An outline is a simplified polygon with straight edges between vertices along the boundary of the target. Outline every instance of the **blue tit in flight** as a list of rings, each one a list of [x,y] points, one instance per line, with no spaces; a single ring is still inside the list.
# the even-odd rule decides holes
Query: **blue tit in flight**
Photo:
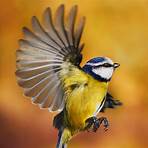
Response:
[[[57,10],[54,19],[52,19],[51,9],[47,8],[44,12],[43,17],[43,26],[34,15],[32,18],[32,27],[33,31],[25,27],[23,28],[24,38],[19,40],[19,48],[17,51],[17,57],[16,64],[17,68],[16,73],[18,84],[24,88],[24,94],[32,99],[31,100],[34,104],[38,104],[40,108],[47,108],[51,112],[56,111],[60,112],[54,117],[53,123],[54,127],[58,129],[59,132],[58,137],[57,148],[66,148],[69,141],[72,137],[82,131],[88,131],[90,130],[96,132],[102,123],[107,130],[109,124],[107,118],[103,117],[97,118],[97,114],[104,111],[107,108],[113,108],[121,104],[121,102],[113,98],[108,92],[108,85],[115,70],[119,65],[118,63],[114,63],[110,58],[104,57],[97,57],[90,60],[82,67],[80,65],[82,58],[82,50],[84,46],[80,41],[84,27],[85,21],[85,17],[82,17],[76,26],[75,24],[77,12],[77,6],[73,6],[68,14],[66,22],[64,18],[64,6],[62,3]]]

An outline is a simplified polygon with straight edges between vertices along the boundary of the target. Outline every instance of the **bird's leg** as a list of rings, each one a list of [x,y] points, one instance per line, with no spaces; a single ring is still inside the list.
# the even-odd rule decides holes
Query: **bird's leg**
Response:
[[[96,132],[98,128],[99,128],[102,123],[104,127],[105,132],[108,128],[109,124],[109,123],[106,117],[102,117],[98,118],[94,116],[89,118],[85,121],[87,125],[85,129],[88,131],[90,131],[91,128],[93,132]]]

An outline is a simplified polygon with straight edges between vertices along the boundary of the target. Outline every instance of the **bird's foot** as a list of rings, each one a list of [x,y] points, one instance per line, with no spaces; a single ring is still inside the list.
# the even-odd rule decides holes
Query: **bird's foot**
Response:
[[[99,128],[102,123],[104,127],[105,132],[106,130],[107,132],[109,125],[109,123],[106,117],[102,117],[98,118],[94,116],[89,118],[85,121],[87,125],[85,129],[88,131],[91,131],[96,132],[98,128]]]
[[[106,131],[107,131],[109,126],[109,122],[106,117],[101,117],[98,119],[100,123],[100,125],[103,124],[105,132]]]

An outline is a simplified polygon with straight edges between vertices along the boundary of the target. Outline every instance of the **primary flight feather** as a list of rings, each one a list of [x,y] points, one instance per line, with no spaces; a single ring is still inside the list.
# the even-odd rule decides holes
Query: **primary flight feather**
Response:
[[[113,108],[118,105],[121,105],[120,101],[114,99],[107,91],[109,82],[115,69],[120,65],[114,62],[110,59],[106,57],[99,57],[89,60],[82,68],[80,65],[82,58],[81,52],[84,46],[81,42],[81,37],[84,27],[85,21],[85,17],[82,17],[79,21],[77,25],[75,25],[77,12],[77,6],[72,7],[65,22],[64,13],[64,5],[60,5],[55,14],[54,20],[53,20],[50,7],[44,11],[43,18],[43,25],[41,25],[38,19],[34,16],[32,18],[32,31],[25,27],[23,28],[24,38],[19,40],[19,48],[17,51],[17,59],[16,64],[17,66],[16,75],[18,79],[18,84],[24,88],[24,94],[29,97],[31,97],[32,102],[39,105],[42,108],[47,108],[51,111],[60,111],[60,113],[55,116],[53,124],[59,131],[59,137],[57,145],[57,148],[65,148],[71,137],[81,131],[90,130],[96,131],[102,122],[107,129],[108,123],[107,118],[103,117],[97,118],[96,116],[99,112],[103,112],[105,108]]]

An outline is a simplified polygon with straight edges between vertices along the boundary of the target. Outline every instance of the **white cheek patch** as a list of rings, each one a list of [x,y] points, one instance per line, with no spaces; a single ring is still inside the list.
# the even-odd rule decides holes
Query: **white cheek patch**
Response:
[[[114,69],[113,71],[113,67],[100,67],[98,68],[93,68],[92,70],[95,74],[100,76],[105,79],[109,80],[112,76]]]

